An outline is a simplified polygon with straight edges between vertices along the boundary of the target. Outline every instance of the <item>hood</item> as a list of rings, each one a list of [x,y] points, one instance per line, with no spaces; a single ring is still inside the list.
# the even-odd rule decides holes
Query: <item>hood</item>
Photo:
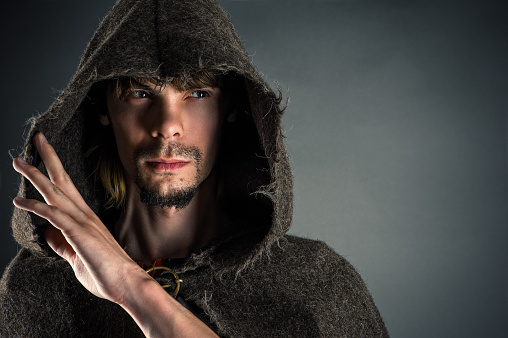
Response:
[[[238,113],[245,128],[253,131],[249,140],[229,140],[228,142],[241,144],[242,151],[224,159],[228,164],[224,179],[224,206],[235,204],[230,216],[237,228],[236,240],[222,245],[231,247],[233,243],[243,243],[240,263],[244,265],[269,252],[269,248],[287,232],[291,223],[292,207],[292,179],[281,126],[281,117],[284,110],[280,105],[280,95],[276,95],[253,66],[227,14],[213,0],[148,0],[144,1],[120,0],[113,7],[92,37],[70,82],[46,112],[31,119],[31,128],[26,140],[22,156],[45,173],[44,166],[32,145],[32,136],[41,130],[55,149],[75,185],[91,208],[100,215],[104,207],[104,194],[93,178],[91,160],[86,155],[90,136],[99,126],[97,117],[86,105],[87,95],[95,82],[126,76],[156,78],[163,80],[184,76],[205,70],[233,73],[240,79],[245,102],[244,109]],[[48,255],[49,251],[41,234],[48,221],[16,208],[12,219],[13,235],[20,245],[38,255]],[[43,199],[27,180],[23,178],[19,190],[20,197]],[[205,255],[213,251],[220,256],[217,246]]]

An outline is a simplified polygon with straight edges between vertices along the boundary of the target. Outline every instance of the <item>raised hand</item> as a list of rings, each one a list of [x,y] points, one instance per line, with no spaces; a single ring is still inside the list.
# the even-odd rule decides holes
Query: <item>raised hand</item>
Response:
[[[78,279],[90,292],[99,297],[121,304],[124,300],[125,292],[121,285],[126,285],[126,279],[133,276],[145,278],[150,278],[126,253],[120,246],[109,231],[94,212],[89,208],[65,171],[54,149],[47,141],[42,132],[34,135],[34,143],[47,169],[49,178],[20,158],[14,159],[13,163],[14,169],[27,178],[42,195],[46,203],[32,199],[25,199],[17,196],[13,201],[17,207],[34,213],[48,220],[52,225],[46,229],[45,236],[48,243],[55,252],[70,263]]]
[[[14,168],[31,182],[44,198],[45,203],[37,200],[18,197],[14,199],[15,206],[36,214],[48,220],[53,225],[46,228],[45,237],[51,248],[71,265],[78,280],[93,294],[121,305],[131,316],[148,337],[217,337],[208,327],[164,291],[160,285],[135,263],[121,247],[98,217],[88,206],[64,169],[55,151],[41,132],[34,135],[34,143],[46,167],[49,178],[21,158],[14,159],[13,164]]]

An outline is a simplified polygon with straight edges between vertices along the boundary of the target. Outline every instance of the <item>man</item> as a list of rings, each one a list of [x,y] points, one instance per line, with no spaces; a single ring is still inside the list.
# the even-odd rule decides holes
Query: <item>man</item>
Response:
[[[291,222],[292,202],[291,174],[282,135],[280,101],[255,70],[226,14],[212,1],[119,1],[106,17],[88,45],[74,78],[46,113],[34,119],[22,158],[14,159],[14,168],[24,176],[16,203],[12,231],[23,248],[5,272],[0,286],[1,336],[214,336],[247,337],[256,336],[387,336],[385,326],[361,278],[349,264],[323,243],[286,235]]]

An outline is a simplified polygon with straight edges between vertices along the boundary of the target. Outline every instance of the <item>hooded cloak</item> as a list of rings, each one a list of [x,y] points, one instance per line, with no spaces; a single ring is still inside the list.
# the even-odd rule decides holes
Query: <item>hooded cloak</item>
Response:
[[[22,157],[45,173],[45,168],[32,143],[33,134],[43,132],[58,154],[67,172],[89,206],[108,224],[108,214],[104,207],[104,192],[93,177],[93,158],[86,155],[92,138],[100,126],[89,95],[96,84],[105,80],[126,77],[155,78],[165,82],[175,78],[185,78],[204,70],[234,75],[245,103],[237,114],[241,133],[233,133],[224,142],[227,150],[220,160],[223,180],[222,203],[235,229],[226,237],[214,241],[173,268],[183,281],[180,296],[201,309],[223,337],[268,337],[320,336],[385,337],[387,332],[371,296],[359,275],[349,263],[322,242],[287,235],[292,215],[292,178],[281,126],[282,107],[280,95],[276,95],[253,66],[227,14],[212,0],[119,0],[104,19],[90,41],[70,82],[46,112],[32,119]],[[17,208],[12,219],[13,235],[22,248],[6,270],[0,283],[0,335],[33,337],[142,336],[140,329],[121,307],[91,294],[78,282],[69,264],[50,251],[42,235],[48,221]],[[43,200],[33,186],[23,177],[18,196]]]

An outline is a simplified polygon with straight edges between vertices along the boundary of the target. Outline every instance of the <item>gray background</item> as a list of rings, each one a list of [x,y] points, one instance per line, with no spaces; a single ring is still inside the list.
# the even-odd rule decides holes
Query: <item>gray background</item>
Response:
[[[292,233],[325,240],[357,267],[368,285],[393,337],[508,337],[508,192],[507,165],[508,13],[505,1],[224,1],[219,1],[230,14],[254,62],[271,84],[275,79],[291,100],[285,120],[287,140],[295,175],[295,218]],[[9,1],[1,10],[1,121],[0,192],[1,244],[0,268],[4,268],[18,250],[10,234],[9,221],[18,180],[10,166],[9,149],[20,150],[26,118],[46,109],[71,77],[86,43],[113,1],[41,1]]]

